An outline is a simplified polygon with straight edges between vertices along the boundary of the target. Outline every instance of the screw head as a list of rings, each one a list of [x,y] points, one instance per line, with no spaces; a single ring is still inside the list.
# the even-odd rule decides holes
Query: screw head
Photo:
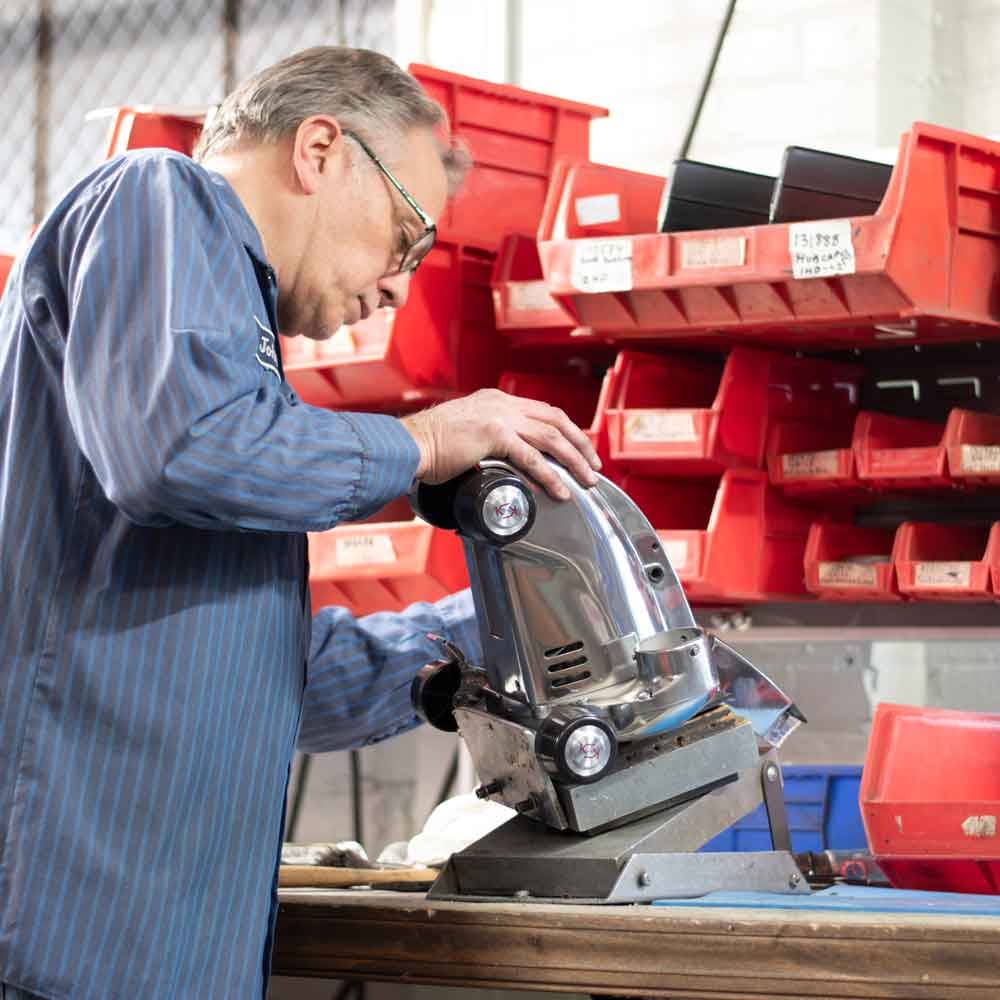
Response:
[[[801,881],[801,875],[797,873],[793,873],[793,874],[789,876],[788,883],[790,888],[794,888],[798,886]]]
[[[640,887],[647,887],[651,885],[653,880],[652,875],[646,870],[641,870],[638,875],[638,883]]]
[[[773,764],[768,764],[765,770],[765,776],[767,781],[772,783],[776,781],[778,777],[778,771],[777,766]]]

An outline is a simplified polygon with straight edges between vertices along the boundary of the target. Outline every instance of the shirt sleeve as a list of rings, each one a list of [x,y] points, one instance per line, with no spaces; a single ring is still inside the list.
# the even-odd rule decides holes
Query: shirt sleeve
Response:
[[[440,634],[455,643],[472,662],[479,662],[481,648],[470,590],[466,590],[435,603],[417,603],[401,613],[380,612],[356,620],[344,608],[326,607],[314,617],[303,712],[298,744],[301,751],[312,753],[353,748],[375,743],[418,726],[419,722],[410,703],[410,685],[418,669],[442,656],[441,646],[428,637],[428,633]]]
[[[68,300],[62,377],[72,429],[106,496],[133,521],[151,526],[179,522],[200,527],[281,531],[326,530],[341,521],[362,518],[407,490],[419,462],[418,447],[398,419],[382,415],[330,412],[302,404],[256,356],[259,334],[256,324],[268,318],[246,246],[235,236],[202,171],[184,157],[159,155],[127,158],[73,208],[57,248]]]

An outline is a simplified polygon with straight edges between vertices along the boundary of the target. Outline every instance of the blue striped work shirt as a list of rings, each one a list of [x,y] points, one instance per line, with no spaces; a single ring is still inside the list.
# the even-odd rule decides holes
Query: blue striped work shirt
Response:
[[[13,271],[0,304],[0,561],[0,980],[48,998],[249,998],[264,992],[275,912],[274,883],[289,765],[296,744],[313,753],[374,742],[415,725],[407,690],[414,670],[438,653],[425,633],[441,631],[469,649],[478,648],[468,594],[358,621],[337,607],[310,616],[305,532],[366,516],[407,489],[419,460],[414,441],[394,417],[325,411],[301,404],[283,377],[275,331],[276,282],[251,219],[225,180],[177,154],[149,149],[107,162],[76,186],[46,219]]]

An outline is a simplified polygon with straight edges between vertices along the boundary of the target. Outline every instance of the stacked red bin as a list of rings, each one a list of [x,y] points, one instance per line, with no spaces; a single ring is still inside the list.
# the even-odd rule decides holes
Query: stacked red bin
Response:
[[[1000,715],[936,709],[882,703],[876,710],[859,795],[865,831],[873,854],[894,886],[912,889],[1000,894],[1000,845],[996,820],[1000,809]]]
[[[6,284],[7,278],[13,265],[14,259],[12,255],[0,253],[0,293],[1,295]]]
[[[919,496],[929,511],[1000,486],[1000,417],[973,403],[933,414],[862,405],[862,390],[878,347],[983,340],[1000,330],[991,290],[1000,267],[1000,241],[988,207],[1000,197],[995,163],[1000,144],[919,122],[902,137],[897,165],[876,213],[858,218],[675,233],[657,232],[665,178],[589,162],[589,125],[600,109],[418,66],[410,68],[472,150],[475,164],[463,192],[440,219],[438,245],[414,279],[409,306],[397,315],[379,314],[322,344],[283,342],[288,379],[310,404],[398,413],[490,384],[557,403],[589,431],[610,476],[634,496],[655,525],[694,601],[713,603],[819,598],[826,600],[992,600],[1000,591],[1000,530],[981,510],[967,518],[912,517],[887,526],[861,516],[890,496]],[[343,600],[356,610],[373,610],[461,585],[465,571],[427,527],[403,519],[341,529],[313,540],[316,600]],[[189,150],[198,132],[191,115],[123,109],[115,119],[108,154],[152,142]],[[395,584],[393,571],[426,587]],[[840,240],[836,256],[814,252]]]
[[[992,600],[999,594],[1000,504],[991,516],[990,496],[1000,483],[1000,418],[979,391],[980,370],[957,380],[976,385],[974,397],[949,409],[864,404],[886,347],[980,341],[1000,332],[1000,320],[990,296],[1000,269],[1000,239],[987,207],[1000,199],[996,142],[918,122],[901,139],[898,163],[873,216],[686,232],[657,232],[665,180],[579,159],[562,163],[553,177],[535,248],[522,239],[505,243],[493,279],[497,326],[514,345],[561,343],[576,353],[591,345],[619,347],[593,428],[600,426],[612,476],[637,499],[655,525],[693,601],[709,604],[813,597],[831,601]],[[915,513],[884,516],[911,503]]]
[[[861,372],[856,366],[796,357],[778,352],[737,347],[724,357],[622,350],[607,371],[599,393],[596,381],[575,377],[589,404],[569,409],[571,376],[507,376],[501,386],[522,395],[539,395],[562,406],[589,431],[609,474],[636,500],[652,522],[692,601],[707,603],[806,597],[802,568],[807,532],[817,512],[787,499],[769,483],[764,464],[768,435],[787,424],[823,429],[853,418]]]

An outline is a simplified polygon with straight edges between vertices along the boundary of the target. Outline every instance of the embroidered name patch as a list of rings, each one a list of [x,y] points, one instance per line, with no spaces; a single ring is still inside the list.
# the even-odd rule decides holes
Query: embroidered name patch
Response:
[[[274,333],[265,326],[258,318],[253,316],[258,328],[258,342],[255,357],[261,366],[280,380],[281,376]]]

